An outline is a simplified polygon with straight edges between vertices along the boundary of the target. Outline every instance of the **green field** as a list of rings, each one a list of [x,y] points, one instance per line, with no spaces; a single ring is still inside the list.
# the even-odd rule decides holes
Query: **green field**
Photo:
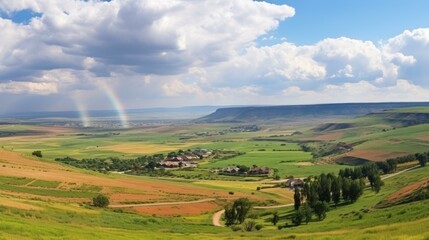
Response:
[[[314,216],[308,225],[293,226],[290,217],[293,207],[285,207],[274,209],[252,209],[247,220],[253,220],[263,226],[262,230],[253,232],[233,231],[229,228],[212,226],[212,215],[235,199],[244,196],[250,198],[254,205],[261,206],[292,203],[293,191],[278,186],[271,176],[235,176],[219,175],[211,170],[234,165],[256,166],[273,168],[282,180],[287,176],[302,177],[314,176],[324,173],[336,173],[345,166],[328,161],[342,155],[334,154],[321,158],[313,158],[311,152],[303,152],[299,144],[303,142],[318,147],[326,144],[332,146],[340,142],[351,144],[354,151],[378,151],[403,154],[429,151],[429,124],[400,127],[371,115],[347,120],[354,125],[350,128],[317,132],[313,126],[295,124],[294,126],[261,124],[263,130],[254,132],[227,132],[232,127],[240,124],[202,124],[164,125],[130,129],[88,129],[70,128],[56,129],[53,133],[49,128],[26,124],[0,125],[0,144],[4,149],[22,153],[35,163],[16,167],[12,160],[0,162],[0,194],[0,239],[254,239],[429,239],[429,199],[381,209],[376,207],[378,203],[402,188],[418,181],[429,178],[428,167],[411,170],[385,180],[380,192],[376,194],[367,187],[362,197],[355,203],[332,206],[325,220],[319,221]],[[220,151],[233,151],[243,153],[238,156],[222,160],[213,156],[200,161],[197,169],[166,169],[173,174],[160,177],[138,176],[116,173],[100,173],[68,166],[54,161],[56,157],[95,158],[116,157],[125,160],[141,156],[187,149],[202,148]],[[168,211],[157,205],[152,213],[143,213],[131,208],[115,208],[99,209],[88,204],[92,198],[100,193],[116,197],[115,204],[154,203],[189,201],[212,198],[214,206],[199,214],[178,214],[171,216],[160,216],[157,212]],[[92,182],[79,182],[67,181],[44,176],[62,171],[99,178],[101,182],[110,180],[109,186]],[[269,220],[274,212],[279,212],[281,225],[289,225],[279,231]],[[37,149],[43,152],[43,158],[39,159],[30,154]],[[399,111],[429,112],[426,107]],[[336,135],[335,139],[323,140],[323,137]],[[297,129],[303,134],[289,135]],[[180,209],[179,205],[170,210]],[[404,168],[417,164],[414,162]],[[189,192],[189,187],[195,190]]]
[[[35,187],[52,188],[57,188],[60,184],[60,182],[56,181],[37,180],[35,180],[35,181],[28,185],[29,186]]]
[[[65,211],[58,206],[43,202],[27,201],[42,208],[42,211],[16,209],[0,207],[0,212],[3,216],[0,220],[0,236],[5,239],[50,239],[59,237],[70,239],[91,239],[95,238],[110,239],[202,239],[226,238],[231,239],[255,239],[259,238],[270,239],[283,239],[287,238],[300,239],[327,239],[326,235],[331,239],[382,239],[425,239],[429,234],[428,224],[429,220],[428,200],[393,207],[386,209],[379,209],[373,208],[376,204],[390,194],[408,184],[428,177],[426,167],[407,172],[385,181],[385,185],[380,193],[376,194],[369,190],[365,191],[364,196],[354,204],[337,207],[333,207],[324,221],[313,220],[309,224],[279,230],[268,221],[273,210],[252,210],[254,216],[259,216],[258,222],[263,223],[264,227],[260,232],[234,232],[229,229],[210,226],[211,214],[186,217],[163,218],[110,211],[93,209],[85,209],[79,210],[80,207],[75,205],[76,211]],[[281,219],[279,225],[289,221],[286,216],[290,213],[290,208],[278,209]],[[49,231],[45,227],[49,225]],[[364,217],[359,218],[359,214]]]

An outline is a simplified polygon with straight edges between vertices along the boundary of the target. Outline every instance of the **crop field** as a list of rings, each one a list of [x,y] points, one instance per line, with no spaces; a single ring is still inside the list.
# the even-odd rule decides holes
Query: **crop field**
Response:
[[[229,166],[240,165],[251,166],[256,165],[262,167],[268,167],[277,169],[279,175],[283,177],[290,176],[301,177],[319,174],[323,172],[337,172],[341,167],[340,165],[332,164],[315,164],[311,163],[312,158],[310,153],[294,149],[295,144],[291,144],[291,151],[285,150],[281,150],[273,151],[273,149],[259,148],[258,150],[255,150],[254,146],[246,148],[251,151],[247,151],[246,154],[225,160],[218,160],[202,164],[201,163],[201,168],[221,168]],[[280,146],[282,143],[270,142],[270,147],[275,147],[271,145]],[[247,147],[243,146],[242,149]],[[261,145],[257,146],[261,148]],[[284,149],[288,149],[286,146]]]
[[[158,180],[141,177],[124,177],[116,175],[97,174],[93,172],[83,172],[69,169],[52,163],[40,161],[22,156],[18,153],[0,149],[0,161],[3,165],[0,174],[0,191],[12,196],[17,196],[28,199],[37,198],[50,199],[63,202],[87,202],[98,193],[102,192],[111,194],[112,203],[131,202],[167,202],[172,199],[181,200],[191,200],[207,198],[230,198],[227,188],[223,190],[215,190],[202,188],[185,182],[177,182],[165,180]],[[242,194],[237,193],[237,196],[247,196],[246,192]],[[249,194],[250,198],[255,197]]]
[[[314,218],[307,224],[296,227],[291,224],[290,217],[293,211],[294,191],[288,188],[281,188],[285,178],[290,176],[302,178],[327,173],[336,173],[345,166],[332,163],[329,159],[345,155],[380,161],[393,157],[429,150],[429,123],[405,127],[394,127],[379,119],[366,116],[362,118],[350,119],[354,127],[318,132],[310,125],[263,125],[261,130],[253,132],[235,132],[230,130],[240,124],[199,124],[165,125],[126,129],[89,129],[50,127],[21,124],[9,125],[0,125],[0,212],[0,239],[95,239],[261,239],[425,239],[429,237],[429,200],[416,201],[405,204],[387,204],[388,208],[380,208],[381,204],[411,191],[429,179],[428,167],[414,169],[386,179],[381,191],[376,194],[367,187],[362,197],[354,204],[331,205],[326,219],[320,222]],[[164,169],[169,175],[156,177],[115,173],[102,173],[70,166],[54,161],[57,157],[71,156],[79,159],[117,157],[125,161],[140,156],[190,149],[201,148],[212,150],[240,152],[242,154],[229,158],[211,157],[198,161],[198,167],[186,169]],[[254,206],[263,207],[250,210],[248,218],[263,226],[262,230],[256,232],[234,231],[226,227],[214,227],[212,221],[214,214],[238,198],[248,198]],[[338,155],[334,154],[323,158],[313,158],[312,153],[303,151],[299,143],[307,143],[322,147],[324,142],[334,145],[340,142],[353,143],[353,150]],[[268,176],[232,175],[220,175],[212,170],[234,165],[268,167],[274,170],[274,174]],[[92,198],[102,193],[110,198],[110,207],[102,209],[91,206]],[[279,231],[270,221],[274,211],[280,215],[280,224],[290,224]],[[38,149],[44,154],[41,159],[30,154]],[[416,166],[415,162],[404,164],[398,168],[404,169]],[[280,181],[272,179],[275,175],[280,176]]]

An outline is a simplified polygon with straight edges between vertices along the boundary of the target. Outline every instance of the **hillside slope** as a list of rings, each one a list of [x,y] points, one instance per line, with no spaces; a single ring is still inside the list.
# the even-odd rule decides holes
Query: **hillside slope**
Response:
[[[429,106],[429,102],[408,102],[406,103],[352,103],[330,104],[306,105],[271,106],[245,107],[221,108],[216,110],[214,113],[195,120],[194,121],[198,123],[205,122],[240,122],[263,121],[288,120],[307,118],[319,118],[328,117],[332,118],[345,117],[350,117],[383,111],[387,109],[412,107]]]

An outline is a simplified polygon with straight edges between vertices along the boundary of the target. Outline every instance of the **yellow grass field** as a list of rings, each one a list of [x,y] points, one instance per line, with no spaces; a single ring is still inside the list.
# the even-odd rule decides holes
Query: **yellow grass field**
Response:
[[[166,144],[155,144],[142,142],[140,143],[127,143],[111,145],[104,146],[100,147],[100,149],[109,150],[123,153],[138,154],[150,154],[162,152],[175,151],[179,149],[186,149],[194,145],[200,144],[202,143],[188,143]]]
[[[92,186],[111,197],[111,204],[118,204],[130,202],[142,202],[146,203],[155,202],[164,202],[187,201],[211,198],[230,200],[240,197],[247,197],[260,200],[264,200],[264,196],[255,196],[245,191],[237,192],[233,197],[224,189],[211,189],[198,184],[177,182],[143,177],[132,177],[121,175],[105,175],[92,172],[84,172],[67,168],[60,165],[21,155],[20,153],[0,149],[0,159],[1,167],[0,176],[9,177],[34,179],[60,182],[59,187],[54,191],[63,192],[67,192],[73,189],[78,189],[83,186]],[[92,200],[88,197],[67,197],[51,196],[47,194],[40,195],[32,192],[21,192],[7,189],[5,190],[0,190],[0,195],[9,197],[0,198],[0,205],[8,207],[12,207],[20,209],[35,209],[37,208],[25,202],[10,200],[16,198],[30,200],[35,198],[45,201],[72,203],[87,202]],[[189,207],[182,207],[174,211],[176,215],[181,215],[198,214]],[[48,190],[38,187],[20,186],[21,189],[39,190],[42,191]],[[149,213],[154,212],[147,206],[143,212]],[[207,211],[213,209],[213,206],[208,206]],[[64,205],[58,205],[57,207],[64,208]],[[252,188],[256,189],[256,185],[252,185]],[[227,181],[222,184],[227,186]]]

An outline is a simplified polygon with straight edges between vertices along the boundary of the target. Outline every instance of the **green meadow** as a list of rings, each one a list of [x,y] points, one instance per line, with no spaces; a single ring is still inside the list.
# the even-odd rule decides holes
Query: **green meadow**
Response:
[[[68,172],[72,172],[107,180],[122,181],[124,185],[108,187],[91,182],[76,183],[47,178],[19,174],[20,167],[11,167],[11,162],[0,162],[0,239],[429,239],[429,200],[422,200],[380,209],[377,204],[404,187],[429,178],[428,167],[414,169],[386,179],[380,192],[375,194],[368,186],[359,200],[352,204],[342,202],[337,206],[331,205],[326,220],[320,221],[314,218],[307,224],[296,227],[291,223],[292,206],[269,209],[252,209],[247,218],[263,226],[260,231],[246,232],[241,230],[234,232],[230,228],[213,226],[212,217],[214,213],[241,196],[249,197],[255,206],[286,204],[293,202],[293,191],[277,187],[271,176],[235,176],[219,175],[211,170],[236,165],[267,167],[274,169],[283,180],[286,176],[303,177],[314,176],[324,173],[336,173],[345,167],[330,160],[341,155],[332,154],[324,158],[314,158],[310,152],[304,152],[299,144],[303,142],[314,146],[331,145],[343,142],[353,145],[353,150],[367,151],[374,150],[389,153],[415,153],[429,150],[429,123],[410,126],[397,126],[377,116],[369,115],[353,119],[338,119],[338,122],[349,121],[353,126],[349,128],[317,131],[316,126],[279,124],[261,123],[261,130],[254,132],[231,132],[231,128],[241,124],[185,124],[152,126],[130,129],[65,128],[53,130],[45,127],[26,124],[0,125],[0,144],[5,150],[22,153],[27,158],[56,166],[55,158],[69,156],[79,159],[117,157],[125,161],[140,156],[196,148],[241,152],[241,155],[226,159],[210,157],[199,162],[198,169],[168,169],[173,176],[152,177],[148,176],[134,176],[116,173],[104,174],[61,164],[61,168]],[[197,214],[177,214],[170,216],[157,215],[157,211],[168,211],[159,206],[154,206],[155,211],[151,213],[140,212],[131,208],[96,208],[87,203],[100,193],[110,196],[132,196],[127,201],[115,200],[121,204],[189,201],[212,198],[214,207]],[[278,225],[287,226],[280,230],[270,222],[274,211],[281,215]],[[194,187],[207,193],[180,192],[188,187]],[[43,152],[43,158],[39,159],[30,154],[37,149]],[[156,184],[170,184],[171,190],[157,189]],[[404,110],[400,112],[424,112],[428,109],[419,108]],[[27,173],[33,170],[38,174],[43,174],[43,170],[25,166]],[[142,181],[142,188],[136,189],[133,181]],[[331,139],[323,140],[324,136],[337,136]],[[299,130],[301,134],[290,135]],[[172,210],[181,208],[175,205]],[[413,163],[402,168],[418,164]]]

